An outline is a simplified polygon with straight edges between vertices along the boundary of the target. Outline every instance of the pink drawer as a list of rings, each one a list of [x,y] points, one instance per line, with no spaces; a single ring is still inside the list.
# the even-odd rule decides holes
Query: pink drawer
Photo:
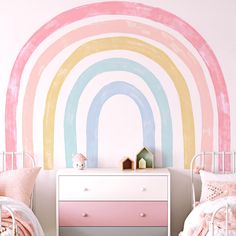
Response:
[[[141,202],[135,201],[137,202],[59,202],[59,226],[168,226],[168,202]]]

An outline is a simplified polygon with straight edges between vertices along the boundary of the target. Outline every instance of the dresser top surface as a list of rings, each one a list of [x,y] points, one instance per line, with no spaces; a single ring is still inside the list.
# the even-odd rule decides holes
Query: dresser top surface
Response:
[[[147,176],[154,175],[169,175],[169,172],[167,168],[156,168],[132,170],[121,170],[117,168],[87,168],[83,170],[79,170],[72,168],[68,168],[66,169],[61,169],[57,170],[57,175],[131,175],[129,176],[136,175],[149,175]]]

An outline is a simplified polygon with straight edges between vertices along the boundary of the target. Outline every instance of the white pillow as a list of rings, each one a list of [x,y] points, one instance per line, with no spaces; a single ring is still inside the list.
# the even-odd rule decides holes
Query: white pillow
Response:
[[[202,202],[207,200],[207,196],[209,196],[207,185],[210,182],[232,182],[236,183],[236,173],[224,174],[216,174],[211,172],[203,171],[205,170],[200,170],[200,174],[202,185],[201,192],[201,196],[200,201]]]
[[[208,181],[214,181],[227,182],[231,182],[236,181],[236,173],[224,174],[218,174],[210,172],[204,171],[205,170],[200,170],[201,181],[203,182]]]

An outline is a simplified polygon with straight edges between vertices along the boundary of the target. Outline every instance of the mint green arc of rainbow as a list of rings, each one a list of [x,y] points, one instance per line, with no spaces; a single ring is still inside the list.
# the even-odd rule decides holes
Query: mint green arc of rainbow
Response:
[[[169,57],[161,50],[141,40],[128,37],[113,37],[109,38],[100,38],[86,43],[75,50],[59,69],[55,77],[52,82],[47,95],[43,125],[44,159],[44,165],[45,169],[53,169],[54,145],[54,126],[56,105],[61,88],[66,78],[75,65],[84,58],[95,53],[111,50],[125,50],[137,52],[149,58],[161,66],[167,73],[169,75],[175,86],[179,96],[181,109],[183,130],[184,148],[184,159],[185,167],[189,167],[190,162],[192,157],[195,153],[195,139],[194,122],[191,101],[189,92],[183,76]]]

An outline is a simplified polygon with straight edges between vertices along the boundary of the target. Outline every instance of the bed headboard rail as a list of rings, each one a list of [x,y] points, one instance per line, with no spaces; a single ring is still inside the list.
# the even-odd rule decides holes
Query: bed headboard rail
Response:
[[[194,174],[196,171],[196,167],[198,170],[200,169],[215,173],[223,174],[228,173],[236,173],[236,152],[234,151],[224,151],[218,152],[212,151],[214,152],[202,152],[197,154],[192,158],[190,166],[191,176],[192,196],[192,202],[194,207],[196,202],[196,197],[194,179]],[[205,165],[207,159],[210,160],[211,165],[206,170]],[[226,167],[225,165],[225,161],[227,158],[227,161],[230,161],[230,168]]]
[[[4,152],[0,152],[0,170],[3,171],[10,170],[27,167],[35,167],[35,161],[33,157],[33,156],[26,152],[6,152],[2,151]],[[7,160],[9,164],[10,162],[10,165],[7,165]]]

